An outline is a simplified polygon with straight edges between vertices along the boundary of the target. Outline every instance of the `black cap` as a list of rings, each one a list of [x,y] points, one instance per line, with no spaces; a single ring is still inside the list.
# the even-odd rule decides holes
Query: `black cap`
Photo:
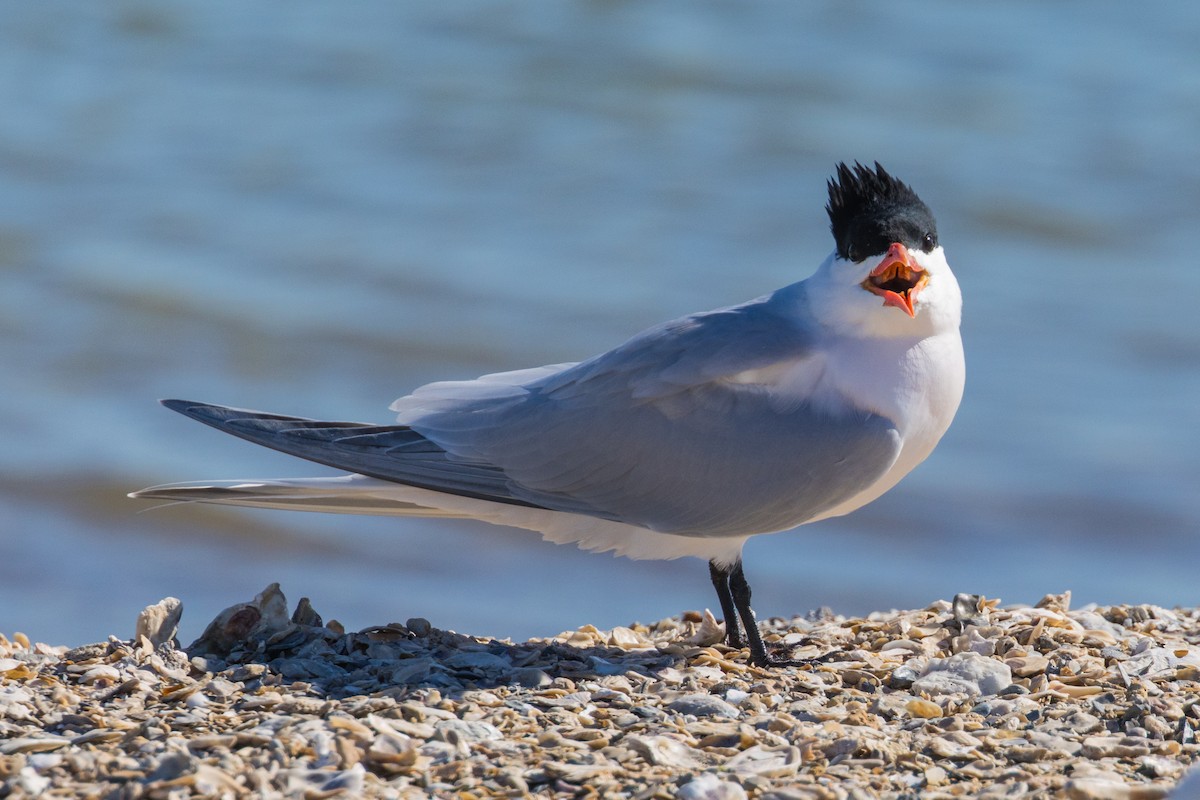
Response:
[[[877,161],[872,169],[855,162],[853,169],[842,162],[836,167],[836,179],[828,182],[829,202],[826,208],[830,218],[832,232],[840,258],[856,262],[886,253],[891,243],[898,242],[909,248],[928,252],[938,245],[936,222],[932,213],[911,187],[891,176]]]

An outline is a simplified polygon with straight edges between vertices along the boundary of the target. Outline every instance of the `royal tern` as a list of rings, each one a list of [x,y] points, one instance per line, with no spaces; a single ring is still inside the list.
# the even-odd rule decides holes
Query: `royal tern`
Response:
[[[796,663],[768,653],[754,617],[740,555],[747,538],[849,513],[882,495],[929,455],[949,426],[961,399],[965,373],[960,333],[961,295],[939,241],[934,216],[916,193],[878,165],[839,164],[828,186],[827,210],[836,247],[809,278],[746,303],[665,322],[588,361],[491,374],[470,381],[429,383],[392,404],[398,420],[389,425],[320,421],[179,400],[163,401],[168,407],[233,435],[353,474],[336,477],[171,484],[134,492],[134,497],[340,513],[467,518],[539,531],[547,540],[638,558],[706,558],[726,624],[726,642],[737,649],[748,644],[752,663],[766,666]]]

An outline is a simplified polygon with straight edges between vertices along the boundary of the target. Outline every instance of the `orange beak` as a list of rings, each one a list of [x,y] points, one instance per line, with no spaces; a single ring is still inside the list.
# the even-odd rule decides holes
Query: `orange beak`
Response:
[[[927,283],[928,275],[922,267],[910,259],[909,254],[904,245],[897,242],[891,244],[885,256],[861,285],[867,290],[882,297],[884,306],[894,306],[904,311],[911,317],[915,317],[914,304],[917,296]]]

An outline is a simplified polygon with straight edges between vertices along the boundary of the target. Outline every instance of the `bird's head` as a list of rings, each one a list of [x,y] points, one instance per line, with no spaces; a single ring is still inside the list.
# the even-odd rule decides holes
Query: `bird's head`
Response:
[[[884,336],[926,335],[950,326],[957,327],[961,310],[961,295],[938,240],[937,225],[932,213],[912,188],[887,173],[877,161],[873,170],[856,162],[853,168],[839,163],[835,178],[829,181],[828,212],[836,248],[812,280],[818,312],[832,324],[852,326],[867,335]]]

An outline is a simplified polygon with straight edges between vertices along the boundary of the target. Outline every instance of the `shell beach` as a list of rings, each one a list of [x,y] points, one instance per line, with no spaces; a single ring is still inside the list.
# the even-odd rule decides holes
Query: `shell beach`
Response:
[[[1151,606],[1071,607],[1069,594],[1047,596],[1035,606],[1008,606],[969,594],[919,609],[848,618],[826,612],[763,622],[768,645],[809,661],[805,667],[766,670],[746,665],[746,654],[720,645],[722,627],[707,611],[604,631],[589,627],[519,643],[444,631],[419,618],[348,632],[336,621],[324,622],[306,598],[291,608],[275,583],[256,597],[227,609],[186,649],[174,641],[182,606],[170,597],[138,614],[133,636],[71,648],[34,643],[21,634],[0,638],[0,796],[12,798],[453,798],[592,797],[817,800],[872,798],[1148,798],[1200,796],[1175,786],[1200,756],[1200,612]]]

